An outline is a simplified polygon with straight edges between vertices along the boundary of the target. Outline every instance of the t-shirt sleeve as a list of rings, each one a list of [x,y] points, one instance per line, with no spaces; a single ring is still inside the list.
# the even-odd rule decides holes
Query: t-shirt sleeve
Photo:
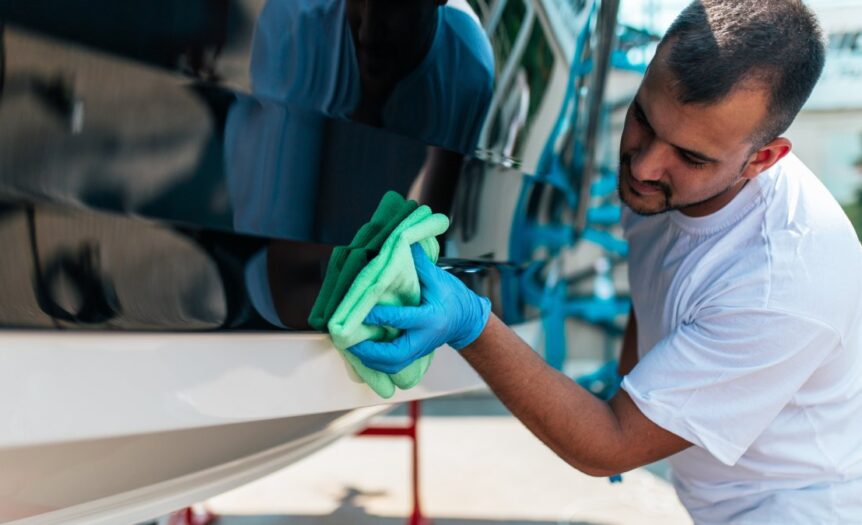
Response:
[[[622,386],[645,416],[659,426],[706,450],[724,464],[733,465],[780,412],[839,342],[839,337],[833,329],[817,321],[786,313],[757,309],[721,309],[717,308],[689,323],[685,323],[647,352],[630,374],[623,379]]]

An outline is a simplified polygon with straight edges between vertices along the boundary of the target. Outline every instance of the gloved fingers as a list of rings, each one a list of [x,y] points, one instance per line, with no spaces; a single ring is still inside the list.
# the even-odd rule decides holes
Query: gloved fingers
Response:
[[[371,310],[364,320],[364,324],[369,325],[388,326],[393,328],[405,330],[418,328],[426,324],[427,308],[421,307],[407,307],[388,305],[378,305]]]
[[[386,373],[397,373],[419,357],[413,357],[410,349],[409,340],[405,334],[398,338],[391,342],[376,342],[369,340],[364,341],[347,349],[368,367]]]
[[[427,285],[434,276],[434,272],[439,270],[438,269],[435,264],[431,262],[427,255],[421,247],[419,243],[414,243],[411,247],[414,263],[421,285]]]
[[[386,360],[370,359],[364,359],[360,358],[360,361],[368,367],[375,370],[389,374],[395,374],[400,372],[427,354],[423,354],[411,355],[410,357],[397,360],[392,359]]]
[[[368,340],[359,343],[347,349],[347,350],[361,359],[373,362],[386,363],[392,364],[403,361],[409,354],[409,347],[404,339],[403,335],[390,342],[379,342]]]
[[[400,372],[412,363],[412,361],[395,364],[386,364],[375,361],[360,359],[361,362],[367,367],[373,370],[387,374],[396,374]]]

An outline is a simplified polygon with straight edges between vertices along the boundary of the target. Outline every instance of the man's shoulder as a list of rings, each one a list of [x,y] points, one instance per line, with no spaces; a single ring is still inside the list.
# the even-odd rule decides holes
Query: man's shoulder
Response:
[[[763,236],[768,244],[772,285],[771,304],[808,311],[816,318],[833,309],[854,311],[860,309],[859,298],[862,293],[862,278],[859,270],[862,266],[862,252],[856,232],[840,205],[814,173],[796,156],[789,156],[781,162],[779,171],[774,174],[775,180],[763,221]]]
[[[816,174],[800,159],[791,152],[772,168],[757,178],[760,182],[762,192],[766,197],[767,204],[777,210],[788,210],[797,220],[812,220],[822,217],[828,217],[841,209],[839,204]],[[798,215],[798,211],[808,211],[803,215]]]
[[[828,248],[837,254],[846,250],[854,251],[859,246],[856,233],[841,206],[819,178],[796,155],[790,154],[777,165],[775,169],[761,175],[766,180],[761,183],[765,204],[763,232],[770,241],[785,240],[792,245],[795,251],[816,245],[820,249]]]

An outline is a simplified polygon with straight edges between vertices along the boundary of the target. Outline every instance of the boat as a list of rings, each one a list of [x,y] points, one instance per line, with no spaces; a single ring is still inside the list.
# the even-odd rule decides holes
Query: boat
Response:
[[[455,352],[439,351],[421,385],[382,400],[355,376],[325,334],[310,330],[306,320],[334,246],[348,243],[358,225],[365,222],[386,190],[395,190],[453,216],[453,227],[443,239],[443,266],[492,299],[495,311],[513,326],[537,317],[535,308],[513,293],[525,266],[548,259],[548,254],[520,250],[512,240],[526,219],[545,217],[548,204],[518,207],[530,194],[559,202],[560,189],[535,177],[505,155],[506,139],[488,141],[500,154],[484,161],[474,150],[500,74],[488,34],[464,2],[453,2],[446,14],[450,30],[469,31],[476,52],[464,70],[482,88],[411,114],[410,95],[427,93],[428,85],[398,78],[403,104],[395,111],[363,106],[387,71],[402,71],[407,62],[358,57],[343,0],[314,0],[331,18],[318,21],[334,40],[274,41],[271,23],[289,24],[310,14],[294,2],[245,0],[128,2],[35,0],[0,4],[0,355],[0,522],[20,525],[137,523],[156,518],[273,472],[365,427],[371,419],[404,402],[482,389],[482,381]],[[434,43],[419,62],[449,64]],[[472,111],[468,124],[439,117]],[[299,76],[283,76],[286,66],[296,66]],[[511,112],[499,121],[513,129]]]

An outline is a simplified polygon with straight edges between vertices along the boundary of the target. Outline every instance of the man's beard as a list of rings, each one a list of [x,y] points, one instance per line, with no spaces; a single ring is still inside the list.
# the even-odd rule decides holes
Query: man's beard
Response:
[[[633,177],[631,170],[631,160],[632,154],[621,154],[618,178],[618,193],[621,201],[625,204],[635,213],[642,216],[651,216],[658,215],[672,211],[697,206],[719,197],[727,193],[735,186],[739,179],[735,180],[724,189],[709,197],[690,203],[672,203],[672,190],[666,184],[656,181],[640,182],[643,184],[655,187],[659,189],[664,197],[664,207],[656,210],[647,210],[637,207],[625,199],[623,191],[623,184],[629,184],[623,180],[625,174],[626,177]],[[745,163],[740,169],[739,174],[741,175],[749,164]],[[629,191],[635,191],[630,185]]]

